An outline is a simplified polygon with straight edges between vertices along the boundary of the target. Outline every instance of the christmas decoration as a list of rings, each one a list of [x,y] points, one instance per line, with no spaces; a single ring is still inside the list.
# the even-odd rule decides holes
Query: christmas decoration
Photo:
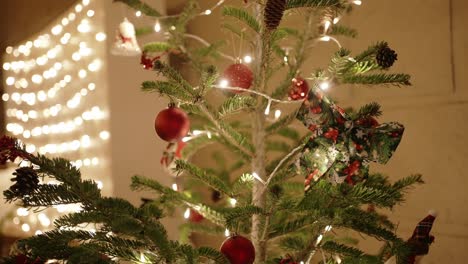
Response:
[[[231,264],[250,264],[254,262],[255,258],[255,250],[253,245],[251,241],[244,237],[238,235],[234,235],[226,239],[222,244],[220,250],[222,254],[224,254]]]
[[[142,53],[140,61],[140,63],[143,67],[143,68],[147,70],[151,70],[153,68],[153,64],[155,60],[159,59],[159,56],[152,58],[149,57],[146,53]]]
[[[29,259],[28,257],[23,254],[20,254],[15,257],[15,264],[42,264],[46,262],[42,261],[38,258],[34,260]]]
[[[36,172],[33,168],[29,167],[21,167],[16,169],[16,170],[13,174],[15,177],[10,180],[14,182],[15,182],[10,188],[9,190],[15,194],[19,194],[22,193],[27,194],[31,193],[38,187],[39,183],[39,178]]]
[[[43,152],[59,155],[62,148],[100,146],[87,135],[67,143],[39,147],[40,154],[34,154],[34,149],[9,138],[0,140],[0,162],[18,161],[29,169],[18,170],[14,185],[3,193],[7,202],[18,202],[26,210],[74,205],[78,208],[54,221],[54,229],[20,241],[17,251],[30,259],[53,259],[59,262],[85,263],[232,263],[237,264],[290,263],[342,263],[381,263],[392,255],[401,260],[412,250],[414,255],[427,252],[418,239],[425,235],[418,235],[406,242],[394,233],[395,225],[375,210],[365,210],[370,203],[377,208],[392,209],[403,201],[405,192],[414,185],[422,182],[421,175],[411,175],[393,183],[389,177],[370,171],[370,162],[387,163],[400,142],[404,128],[398,123],[378,123],[377,118],[381,113],[378,103],[367,104],[357,110],[343,110],[328,97],[327,91],[345,84],[384,84],[409,85],[410,75],[384,72],[393,56],[380,42],[353,55],[339,43],[338,39],[317,31],[319,23],[325,28],[353,8],[349,1],[289,1],[269,0],[262,3],[255,1],[247,7],[224,6],[222,0],[210,9],[202,10],[191,1],[180,14],[165,16],[139,0],[116,0],[135,8],[137,18],[143,15],[155,18],[148,27],[162,36],[158,42],[146,43],[140,61],[145,69],[154,71],[162,78],[142,83],[143,90],[167,97],[173,103],[155,117],[155,131],[168,144],[161,161],[162,167],[173,176],[170,186],[140,175],[131,178],[131,187],[135,190],[147,190],[154,196],[146,198],[138,207],[122,198],[110,197],[102,193],[98,182],[82,176],[78,161],[70,162],[61,158],[50,158]],[[248,54],[225,54],[217,44],[187,32],[188,23],[197,17],[210,15],[217,6],[223,6],[222,14],[226,19],[222,25],[235,37],[239,37],[239,53],[245,50]],[[327,66],[311,71],[305,63],[317,41],[340,46],[339,51],[333,54]],[[133,27],[125,20],[116,41],[117,53],[140,54]],[[385,243],[383,251],[374,254],[363,252],[341,235],[356,232]],[[217,250],[203,245],[194,248],[188,242],[193,231],[228,236],[235,231]],[[163,225],[164,216],[180,212],[174,208],[185,208],[182,239],[172,240]],[[188,69],[196,70],[189,80],[173,65],[157,60],[161,52],[169,52]],[[289,14],[303,20],[299,28],[278,28],[286,9],[300,10]],[[26,139],[33,134],[33,129],[22,127],[24,116],[6,126],[9,131]],[[229,96],[222,102],[212,100],[216,89],[226,89],[245,93]],[[221,170],[205,167],[191,159],[194,153],[203,159],[213,158]],[[241,57],[246,64],[230,64],[220,78],[216,66],[221,58],[230,63]],[[310,131],[305,135],[292,123],[298,118]],[[195,118],[197,130],[189,131],[188,113]],[[212,190],[212,201],[194,191]],[[332,26],[333,33],[346,33],[347,27]],[[15,101],[30,101],[29,96],[15,95]],[[208,152],[219,148],[220,154],[210,156]],[[6,79],[7,85],[15,85],[18,80]],[[110,137],[108,132],[98,134],[102,139]],[[15,262],[16,252],[5,263]],[[87,76],[84,69],[79,71],[79,78]],[[304,179],[306,192],[301,191],[304,187],[297,179]],[[71,99],[69,105],[76,107],[77,100]],[[308,76],[306,83],[297,73]],[[40,185],[34,180],[37,175],[41,177]],[[269,114],[271,109],[275,111],[274,120]],[[329,232],[335,227],[339,232]]]
[[[386,69],[392,66],[397,59],[397,55],[395,51],[390,48],[389,47],[387,43],[385,43],[381,45],[377,51],[376,58],[377,64],[381,67],[385,69]]]
[[[335,104],[319,88],[314,88],[309,92],[307,101],[304,102],[297,116],[312,132],[310,139],[306,145],[300,159],[301,170],[306,176],[305,189],[309,190],[312,183],[317,181],[324,176],[334,183],[341,183],[346,181],[350,186],[367,178],[369,161],[373,161],[385,164],[390,158],[400,142],[404,127],[397,123],[390,123],[379,125],[377,121],[372,117],[361,118],[355,121],[351,120],[342,109]]]
[[[198,211],[191,209],[190,210],[189,221],[192,222],[196,223],[200,222],[204,219],[203,215],[201,215]]]
[[[431,230],[435,219],[437,215],[433,210],[424,219],[419,222],[414,231],[412,237],[407,241],[411,246],[412,253],[409,259],[409,264],[413,264],[418,256],[427,255],[429,251],[429,247],[434,241],[434,236],[430,235]]]
[[[301,100],[306,98],[308,94],[309,90],[309,87],[307,83],[304,79],[300,77],[292,78],[292,82],[288,95],[289,100]]]
[[[249,89],[251,87],[253,80],[253,74],[249,67],[243,64],[238,63],[230,65],[226,68],[223,74],[223,78],[228,81],[228,86],[233,87],[237,87],[245,89]],[[234,91],[238,93],[242,91]]]
[[[221,192],[220,192],[216,190],[212,190],[211,195],[211,200],[215,203],[219,202],[222,198],[222,196]]]
[[[286,5],[286,0],[267,0],[265,7],[264,22],[267,29],[271,31],[276,29],[279,25],[281,21]]]
[[[430,235],[431,230],[434,222],[437,215],[435,211],[431,210],[427,216],[418,223],[412,235],[407,243],[410,247],[410,255],[406,257],[405,261],[400,263],[411,264],[415,264],[420,262],[423,256],[428,254],[429,250],[429,246],[434,242],[434,236]],[[385,264],[396,264],[397,262],[396,257],[392,257],[386,261]]]
[[[172,106],[160,112],[157,116],[155,120],[155,128],[156,132],[160,138],[164,140],[169,142],[173,142],[181,140],[188,133],[190,126],[190,122],[187,115],[184,111],[179,108]]]
[[[115,55],[128,56],[136,56],[141,54],[141,50],[138,44],[135,33],[135,29],[132,23],[128,21],[128,19],[124,17],[124,21],[120,24],[116,34],[115,41],[111,50],[111,53]]]

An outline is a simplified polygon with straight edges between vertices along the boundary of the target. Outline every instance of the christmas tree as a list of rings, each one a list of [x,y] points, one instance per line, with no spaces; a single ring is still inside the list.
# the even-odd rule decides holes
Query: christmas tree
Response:
[[[156,195],[138,207],[121,198],[103,197],[95,181],[81,179],[80,170],[67,160],[28,153],[22,143],[10,137],[2,137],[0,144],[0,163],[21,159],[21,166],[14,172],[13,185],[3,193],[7,200],[35,210],[60,204],[80,204],[80,212],[64,215],[55,222],[56,229],[19,241],[11,257],[3,260],[4,263],[43,263],[47,261],[74,263],[113,263],[125,261],[152,263],[384,263],[392,257],[398,263],[414,263],[416,256],[427,254],[429,245],[434,239],[429,234],[435,214],[428,215],[418,226],[409,241],[395,235],[395,225],[376,211],[375,207],[390,209],[404,201],[404,194],[413,185],[422,183],[421,175],[412,175],[392,183],[386,176],[368,170],[371,162],[385,164],[391,157],[403,136],[404,126],[395,122],[381,124],[376,120],[382,113],[378,103],[370,103],[358,109],[342,109],[327,94],[327,88],[348,85],[381,85],[410,86],[410,75],[388,72],[398,57],[386,42],[378,42],[355,54],[342,47],[337,38],[357,36],[355,30],[339,24],[340,17],[349,13],[362,1],[334,0],[268,0],[246,1],[242,7],[227,6],[220,0],[211,9],[201,10],[196,1],[189,1],[181,14],[166,16],[139,0],[119,0],[144,15],[158,19],[154,27],[136,29],[127,19],[120,26],[112,52],[122,55],[141,54],[140,62],[145,70],[153,70],[165,80],[143,82],[142,91],[156,92],[170,100],[170,105],[156,116],[155,125],[156,134],[169,144],[160,161],[177,176],[184,175],[185,187],[183,191],[176,185],[170,188],[144,176],[133,176],[132,187],[136,190],[150,190]],[[186,32],[186,25],[194,19],[219,10],[226,18],[222,27],[250,50],[252,55],[241,58],[223,52],[223,42],[212,43]],[[229,236],[219,249],[192,246],[181,241],[170,241],[160,220],[181,206],[190,208],[184,213],[191,223],[184,226],[186,232],[205,232]],[[317,42],[328,42],[338,47],[326,68],[308,72],[301,70]],[[223,168],[201,168],[188,159],[195,153],[203,153],[208,144],[219,144],[237,158],[229,163],[218,154],[212,157]],[[367,253],[356,247],[348,229],[383,242],[379,254]],[[196,81],[189,81],[175,68],[161,59],[169,55],[189,65],[197,75]],[[164,42],[145,43],[140,51],[135,36],[166,29]],[[288,16],[301,16],[305,22],[293,28],[282,26]],[[212,201],[205,202],[196,192],[201,184],[212,192]],[[220,72],[216,66],[219,59],[227,59],[231,64]],[[224,102],[214,102],[209,99],[212,93],[224,93]],[[284,49],[283,43],[293,43],[294,49]],[[46,184],[43,179],[52,179],[60,184]]]

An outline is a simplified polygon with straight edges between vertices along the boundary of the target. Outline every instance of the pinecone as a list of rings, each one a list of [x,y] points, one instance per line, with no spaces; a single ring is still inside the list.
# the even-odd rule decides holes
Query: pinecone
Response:
[[[392,66],[397,59],[397,54],[395,51],[388,47],[386,43],[380,47],[377,52],[376,57],[377,64],[381,67],[385,69],[386,69]]]
[[[264,20],[266,28],[271,31],[276,29],[279,25],[281,21],[286,5],[286,0],[267,0],[267,2],[265,7]]]
[[[15,177],[10,180],[16,183],[11,186],[10,189],[14,194],[20,195],[29,194],[31,193],[38,187],[39,183],[39,179],[37,174],[35,170],[31,167],[21,167],[17,169],[16,170],[13,174]]]

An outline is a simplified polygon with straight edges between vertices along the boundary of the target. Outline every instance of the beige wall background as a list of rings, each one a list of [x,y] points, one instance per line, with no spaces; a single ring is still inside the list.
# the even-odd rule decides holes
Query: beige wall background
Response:
[[[423,263],[465,263],[468,256],[468,202],[466,168],[468,157],[468,137],[466,133],[468,117],[468,79],[467,75],[468,47],[468,36],[466,26],[468,22],[468,2],[461,0],[401,0],[381,1],[366,1],[349,17],[345,17],[342,22],[358,29],[360,34],[357,40],[342,40],[342,45],[356,52],[379,40],[386,40],[400,54],[394,70],[412,74],[414,86],[407,88],[384,87],[378,88],[348,87],[335,88],[332,92],[343,104],[355,106],[374,100],[383,104],[384,115],[380,121],[398,121],[406,125],[405,134],[398,150],[391,161],[385,166],[374,166],[380,171],[387,173],[395,179],[414,173],[422,173],[427,183],[417,188],[407,196],[407,202],[388,214],[399,223],[398,233],[405,237],[410,236],[415,224],[432,208],[437,209],[439,216],[433,229],[436,241],[431,248],[430,255],[424,258]],[[140,197],[150,195],[130,192],[128,188],[131,174],[139,173],[162,180],[169,185],[170,177],[163,173],[158,164],[160,154],[165,145],[155,137],[152,127],[154,116],[166,103],[156,97],[143,95],[138,90],[140,81],[155,78],[150,72],[141,71],[132,58],[109,57],[108,75],[110,90],[112,165],[115,195],[129,199],[137,203]],[[6,40],[19,40],[36,31],[36,25],[56,16],[72,2],[55,0],[30,1],[6,0],[1,4],[10,7],[0,10],[2,20],[0,24],[2,37],[0,44],[5,45]],[[210,41],[226,38],[219,30],[219,13],[215,12],[212,16],[200,18],[189,28],[193,33],[198,34]],[[122,16],[130,14],[108,1],[106,1],[108,43],[112,43],[114,31]],[[333,48],[324,46],[319,48],[314,60],[310,60],[304,72],[310,71],[314,65],[323,65]],[[167,1],[167,10],[176,10],[184,0]],[[213,5],[213,0],[201,0],[201,5],[207,7]],[[162,1],[147,1],[155,6],[162,5]],[[170,231],[173,235],[177,224],[171,223]]]

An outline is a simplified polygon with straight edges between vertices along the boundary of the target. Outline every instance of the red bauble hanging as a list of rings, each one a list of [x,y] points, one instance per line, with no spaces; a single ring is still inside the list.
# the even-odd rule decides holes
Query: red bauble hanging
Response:
[[[238,63],[230,65],[228,68],[227,67],[223,74],[223,78],[228,81],[228,86],[231,87],[237,87],[241,88],[248,89],[251,87],[253,80],[253,73],[250,69],[250,68],[243,64]],[[243,92],[241,91],[232,91],[238,93]]]
[[[175,107],[171,106],[166,109],[161,111],[157,116],[155,120],[155,128],[156,132],[160,138],[166,141],[171,142],[175,142],[180,140],[187,135],[190,126],[190,122],[186,113],[182,109]]]
[[[252,264],[255,259],[255,250],[253,245],[251,241],[244,237],[238,235],[234,235],[225,240],[221,246],[220,250],[222,254],[224,254],[231,264]]]
[[[195,210],[191,209],[190,210],[189,221],[192,222],[196,223],[200,222],[204,219],[203,215],[202,215]]]
[[[302,100],[308,97],[309,88],[308,84],[304,79],[300,77],[297,77],[292,79],[292,83],[288,94],[288,98],[291,100]]]

